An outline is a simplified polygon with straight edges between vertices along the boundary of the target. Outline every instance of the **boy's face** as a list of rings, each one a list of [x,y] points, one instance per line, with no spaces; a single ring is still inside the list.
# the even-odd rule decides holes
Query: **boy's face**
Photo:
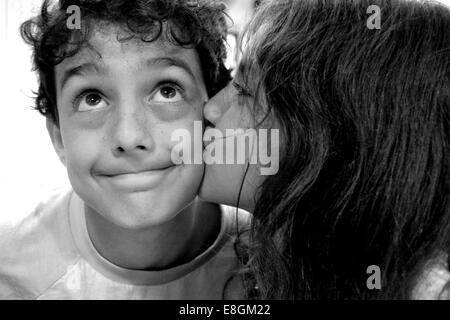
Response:
[[[106,28],[94,31],[90,43],[95,50],[84,49],[74,56],[65,60],[55,68],[58,113],[60,124],[59,128],[49,121],[48,128],[57,152],[67,168],[72,186],[88,207],[117,225],[132,229],[153,226],[169,221],[195,198],[203,173],[203,165],[174,165],[171,160],[171,150],[178,141],[171,141],[172,132],[177,129],[187,129],[193,138],[194,121],[201,121],[203,103],[208,99],[198,56],[194,49],[186,49],[161,41],[146,43],[136,39],[118,43],[116,28]]]

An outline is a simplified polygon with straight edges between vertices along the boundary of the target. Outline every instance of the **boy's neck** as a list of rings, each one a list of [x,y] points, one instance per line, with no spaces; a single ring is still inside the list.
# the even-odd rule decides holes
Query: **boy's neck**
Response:
[[[162,225],[140,230],[131,230],[119,227],[104,218],[93,210],[86,206],[86,223],[90,238],[97,251],[106,259],[119,267],[136,270],[165,270],[189,262],[213,244],[219,234],[221,221],[221,211],[218,205],[202,202],[197,200],[181,212],[172,220]]]

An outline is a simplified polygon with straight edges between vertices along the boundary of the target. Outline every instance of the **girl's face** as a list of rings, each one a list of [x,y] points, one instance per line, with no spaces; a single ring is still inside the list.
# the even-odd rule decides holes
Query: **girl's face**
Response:
[[[204,117],[215,127],[206,129],[204,140],[205,149],[204,156],[206,167],[204,179],[199,194],[202,200],[234,206],[250,211],[254,209],[255,201],[258,197],[258,189],[264,181],[266,176],[275,174],[278,170],[279,152],[278,135],[279,131],[274,124],[273,117],[269,116],[265,117],[267,108],[260,94],[255,100],[255,94],[259,76],[257,72],[249,70],[244,56],[234,80],[207,103],[204,109]],[[251,78],[253,81],[244,81]]]

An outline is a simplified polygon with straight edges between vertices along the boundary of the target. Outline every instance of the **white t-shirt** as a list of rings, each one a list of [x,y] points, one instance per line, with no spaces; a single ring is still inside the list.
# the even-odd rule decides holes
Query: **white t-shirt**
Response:
[[[159,271],[145,271],[124,269],[113,264],[102,257],[94,247],[89,237],[86,225],[83,202],[74,191],[53,197],[38,206],[34,212],[18,224],[0,226],[0,299],[179,299],[221,299],[225,297],[241,297],[240,287],[227,285],[239,265],[233,245],[236,237],[236,209],[222,206],[222,217],[220,234],[210,248],[190,262],[170,269]],[[239,227],[248,227],[249,215],[239,210]]]

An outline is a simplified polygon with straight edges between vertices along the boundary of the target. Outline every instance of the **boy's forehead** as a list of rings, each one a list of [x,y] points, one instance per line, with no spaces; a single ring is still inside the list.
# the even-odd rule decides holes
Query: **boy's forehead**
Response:
[[[197,80],[201,80],[202,74],[200,59],[196,50],[176,45],[166,40],[161,37],[153,42],[145,42],[138,38],[119,40],[124,38],[124,32],[121,28],[114,26],[95,28],[87,44],[80,49],[74,56],[64,59],[55,69],[57,73],[63,72],[68,69],[76,67],[87,63],[91,63],[101,65],[107,65],[109,60],[113,63],[119,62],[124,64],[128,64],[137,69],[149,63],[147,62],[157,59],[166,58],[178,61],[189,68]]]

